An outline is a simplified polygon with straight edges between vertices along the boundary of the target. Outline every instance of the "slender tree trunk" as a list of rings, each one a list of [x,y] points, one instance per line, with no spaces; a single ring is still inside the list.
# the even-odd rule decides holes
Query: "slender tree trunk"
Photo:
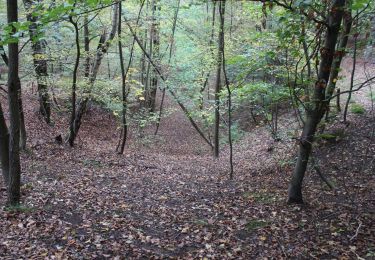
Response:
[[[18,205],[20,202],[20,180],[21,174],[19,145],[20,141],[20,120],[19,97],[19,93],[21,86],[18,72],[19,68],[18,41],[13,43],[8,43],[9,57],[8,84],[8,97],[10,118],[9,151],[9,171],[8,194],[8,205]],[[18,22],[18,5],[17,1],[11,0],[7,0],[7,6],[8,24],[14,23]],[[16,33],[17,28],[12,27],[13,32]]]
[[[212,10],[212,14],[211,33],[209,43],[209,47],[212,54],[213,57],[214,55],[214,50],[213,45],[214,41],[213,41],[215,29],[215,25],[216,9],[216,3],[214,0]],[[205,91],[206,87],[208,87],[207,94],[207,99],[209,99],[209,95],[210,91],[209,86],[210,70],[206,75],[205,81],[204,81],[203,85],[200,90],[201,95],[199,107],[201,111],[202,110],[204,106],[204,97],[203,92]],[[207,5],[207,20],[209,19],[208,16],[208,2]]]
[[[83,25],[84,33],[84,41],[85,59],[85,68],[84,75],[87,80],[89,78],[90,70],[90,46],[89,22],[87,13],[84,17],[84,27]]]
[[[122,34],[122,24],[120,21],[118,24],[118,36],[119,40],[118,42],[119,54],[121,71],[122,85],[122,110],[123,108],[122,115],[122,138],[120,147],[119,154],[123,154],[126,142],[128,129],[127,124],[127,120],[126,116],[127,112],[127,103],[126,82],[126,77],[124,64],[123,59],[122,38],[121,40]],[[121,21],[122,6],[122,4],[120,1],[119,4],[119,17]],[[133,39],[133,44],[131,50],[131,57],[132,55],[134,45],[134,41]]]
[[[5,186],[7,187],[9,182],[9,134],[8,129],[1,104],[0,102],[0,158],[2,173],[4,181]]]
[[[27,138],[27,134],[26,129],[24,112],[23,107],[22,96],[21,87],[21,83],[19,86],[18,94],[19,102],[20,120],[20,143],[19,143],[21,151],[26,149]]]
[[[160,48],[160,34],[159,30],[160,24],[159,17],[160,11],[161,9],[159,0],[153,0],[152,3],[152,13],[153,11],[151,28],[152,46],[152,58],[158,62],[159,64]],[[148,107],[150,111],[151,112],[155,112],[156,101],[156,97],[158,85],[158,76],[155,70],[153,70],[152,74],[150,87],[149,94]]]
[[[119,40],[118,44],[120,60],[121,73],[122,83],[122,125],[123,129],[122,130],[122,136],[120,142],[119,150],[119,154],[123,154],[127,138],[128,129],[127,122],[127,100],[128,92],[126,85],[126,81],[129,70],[133,59],[135,40],[133,36],[133,40],[130,51],[130,55],[128,63],[126,70],[125,69],[123,59],[122,38],[122,25],[120,21],[118,24],[118,34]],[[139,11],[137,19],[137,25],[138,25],[144,4],[145,1],[142,1]],[[122,4],[120,1],[119,6],[119,18],[121,21],[122,8]]]
[[[339,87],[336,92],[337,92],[336,102],[336,106],[337,112],[341,112],[341,105],[340,98],[340,94],[341,92]]]
[[[233,159],[233,153],[232,132],[232,93],[230,87],[229,81],[226,70],[225,53],[225,34],[223,33],[220,35],[223,37],[222,42],[223,42],[221,51],[222,55],[223,71],[228,97],[228,130],[229,152],[229,157],[230,173],[229,177],[232,181],[234,172]],[[223,1],[222,5],[219,11],[220,11],[221,29],[224,32],[225,7],[225,1]]]
[[[88,89],[78,104],[74,117],[74,120],[70,122],[70,133],[68,139],[69,144],[73,147],[75,139],[77,136],[82,122],[82,118],[86,111],[87,104],[89,100],[90,91],[92,87],[95,82],[100,66],[105,53],[108,51],[110,44],[114,38],[116,34],[117,30],[118,16],[118,3],[113,6],[113,10],[112,27],[108,39],[106,39],[106,32],[103,32],[99,41],[95,60],[90,71],[90,73],[88,85]]]
[[[353,63],[351,75],[350,87],[344,110],[343,120],[345,124],[347,121],[347,116],[350,100],[351,102],[352,93],[354,86],[354,80],[356,68],[357,54],[357,44],[358,36],[357,34],[354,38],[354,48],[353,53],[354,51],[353,58]]]
[[[219,157],[219,145],[220,115],[220,102],[221,80],[221,75],[223,59],[222,51],[224,48],[223,36],[224,34],[224,13],[220,19],[220,26],[218,39],[218,43],[217,66],[216,74],[215,91],[215,115],[214,138],[214,155],[215,157]],[[220,1],[219,4],[219,12],[223,11],[223,5],[225,9],[225,7],[222,1]]]
[[[328,26],[325,38],[325,44],[321,51],[321,59],[318,72],[318,80],[315,85],[313,100],[313,104],[307,108],[306,117],[306,121],[299,142],[300,142],[297,162],[289,185],[288,200],[289,203],[303,203],[302,190],[302,185],[312,147],[317,126],[321,120],[326,111],[325,98],[325,92],[329,79],[335,52],[336,45],[340,29],[341,22],[343,15],[343,9],[345,4],[345,0],[334,0],[328,15]]]
[[[349,6],[344,14],[343,21],[343,30],[339,44],[338,49],[336,52],[335,58],[333,63],[330,77],[326,93],[326,98],[329,99],[332,95],[336,86],[336,84],[340,70],[341,65],[342,61],[346,54],[346,50],[348,41],[352,26],[352,19],[351,10],[350,6]],[[350,0],[349,2],[348,0],[348,6],[349,4]]]
[[[76,56],[73,72],[72,79],[71,98],[71,102],[72,110],[71,108],[70,126],[69,130],[70,132],[70,136],[74,136],[76,135],[74,127],[74,123],[76,111],[76,98],[77,78],[78,70],[80,59],[81,53],[80,49],[79,32],[77,21],[74,21],[72,16],[70,16],[69,19],[71,24],[73,25],[75,33]],[[68,139],[70,147],[74,146],[74,139]]]
[[[31,45],[33,53],[34,70],[35,70],[38,88],[39,102],[39,111],[44,118],[47,124],[51,123],[50,122],[51,110],[50,101],[50,97],[48,91],[48,86],[47,82],[48,74],[47,57],[45,45],[45,41],[38,39],[38,23],[39,17],[34,15],[34,9],[33,5],[42,3],[40,0],[35,1],[31,0],[23,0],[25,8],[27,13],[26,18],[30,23],[29,30],[30,38],[32,43]]]
[[[170,66],[172,55],[173,53],[174,39],[176,27],[178,16],[180,5],[181,0],[177,0],[177,5],[175,13],[173,22],[171,39],[170,46],[168,62],[168,66]],[[157,135],[159,128],[162,114],[165,97],[166,89],[164,88],[162,92],[162,98],[160,104],[159,113],[156,124],[156,129],[154,135]]]
[[[213,150],[213,146],[209,139],[206,137],[194,120],[191,115],[191,114],[185,106],[180,100],[176,94],[167,84],[167,80],[158,67],[147,52],[140,41],[132,27],[130,26],[129,22],[125,19],[126,23],[129,28],[131,33],[136,41],[138,45],[149,61],[150,65],[152,65],[156,72],[160,77],[166,85],[165,87],[169,92],[176,102],[180,107],[190,122],[191,124],[197,132]]]

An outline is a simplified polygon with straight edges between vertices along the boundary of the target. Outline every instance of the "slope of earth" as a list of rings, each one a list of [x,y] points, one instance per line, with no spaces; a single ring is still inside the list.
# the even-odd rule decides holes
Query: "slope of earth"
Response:
[[[260,126],[244,136],[235,146],[235,180],[228,180],[228,152],[225,146],[221,159],[216,160],[211,157],[209,150],[190,126],[179,110],[173,113],[161,124],[159,140],[146,145],[137,143],[133,134],[125,155],[117,155],[114,150],[117,143],[116,122],[112,116],[97,108],[91,108],[85,119],[76,147],[70,148],[55,143],[54,136],[66,132],[68,114],[54,112],[54,126],[46,126],[36,114],[37,98],[28,88],[24,92],[26,122],[29,135],[28,150],[22,154],[23,182],[22,190],[23,205],[17,212],[0,209],[0,259],[26,258],[73,259],[130,259],[135,258],[154,259],[177,258],[181,259],[204,258],[226,259],[285,258],[340,258],[373,257],[375,253],[374,242],[374,160],[375,154],[374,135],[374,113],[365,101],[366,113],[362,115],[349,114],[350,125],[335,124],[329,129],[344,128],[345,134],[335,143],[319,142],[314,153],[321,170],[334,186],[334,190],[328,189],[313,169],[308,171],[305,184],[305,200],[309,203],[303,206],[287,205],[285,201],[288,181],[295,157],[296,144],[287,133],[295,123],[292,116],[281,125],[282,141],[274,143],[266,128]],[[6,194],[3,188],[0,192],[0,204],[4,205]],[[369,97],[365,94],[356,101]]]

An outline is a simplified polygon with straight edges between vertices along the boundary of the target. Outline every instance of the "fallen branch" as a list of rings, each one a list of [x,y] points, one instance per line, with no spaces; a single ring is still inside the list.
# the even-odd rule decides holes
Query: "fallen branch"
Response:
[[[313,167],[316,172],[324,183],[326,183],[328,187],[332,190],[336,189],[335,188],[331,183],[324,175],[321,171],[320,168],[315,161],[316,160],[312,157],[311,156],[311,161],[313,165]]]

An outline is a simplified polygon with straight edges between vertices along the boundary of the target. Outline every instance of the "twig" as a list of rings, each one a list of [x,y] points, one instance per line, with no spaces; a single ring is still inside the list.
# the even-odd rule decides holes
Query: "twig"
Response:
[[[350,238],[350,241],[354,240],[358,235],[360,229],[362,225],[362,221],[359,220],[359,224],[354,235]]]

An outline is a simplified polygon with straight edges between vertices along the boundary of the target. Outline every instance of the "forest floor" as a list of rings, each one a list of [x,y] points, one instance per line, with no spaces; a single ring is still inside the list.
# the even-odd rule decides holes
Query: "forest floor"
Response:
[[[298,133],[292,114],[284,114],[280,128],[281,141],[274,143],[266,126],[259,126],[246,133],[234,146],[234,180],[228,180],[228,147],[224,146],[220,159],[213,159],[209,149],[194,131],[181,112],[177,110],[162,121],[158,137],[153,139],[150,128],[140,140],[133,132],[124,155],[114,153],[118,140],[118,130],[113,115],[92,106],[86,115],[76,146],[72,148],[57,144],[54,137],[67,131],[68,115],[64,112],[53,111],[54,126],[45,125],[35,111],[37,100],[35,92],[28,88],[23,91],[28,135],[28,150],[22,154],[23,184],[22,189],[23,205],[17,212],[0,209],[0,259],[28,258],[43,259],[97,259],[112,258],[116,259],[143,258],[219,259],[294,258],[333,258],[346,259],[375,257],[375,178],[374,112],[368,89],[356,93],[353,98],[367,110],[363,115],[349,114],[349,126],[338,121],[326,128],[326,132],[340,132],[339,138],[333,141],[319,141],[314,148],[315,162],[336,189],[330,190],[313,169],[309,169],[304,185],[305,205],[287,205],[286,200],[288,183],[296,154],[296,143],[291,137]],[[0,192],[0,204],[5,205],[6,193],[3,188]]]

